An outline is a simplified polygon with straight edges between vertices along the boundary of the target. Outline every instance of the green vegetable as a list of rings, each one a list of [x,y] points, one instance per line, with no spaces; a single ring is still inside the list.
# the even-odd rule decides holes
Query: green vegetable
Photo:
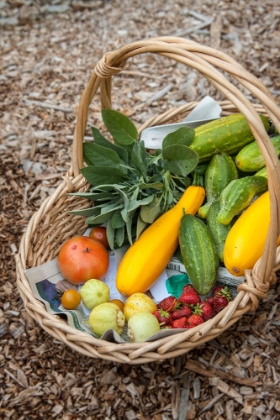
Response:
[[[232,158],[226,153],[219,154],[215,154],[212,158],[207,168],[205,175],[205,186],[207,202],[198,210],[198,215],[202,218],[206,218],[208,210],[213,202],[219,199],[219,197],[224,188],[233,180],[238,178],[238,172],[234,162]]]
[[[179,236],[179,242],[183,261],[188,275],[194,287],[200,295],[204,295],[208,294],[216,281],[218,266],[218,260],[215,245],[209,229],[203,221],[194,216],[186,213],[181,220]]]
[[[109,245],[111,249],[118,248],[127,243],[132,244],[148,226],[177,203],[185,190],[193,182],[191,173],[197,165],[199,160],[198,156],[189,146],[194,137],[195,131],[187,127],[183,127],[173,133],[167,135],[163,142],[163,149],[152,153],[146,151],[143,140],[139,142],[137,130],[133,123],[124,115],[114,110],[104,109],[102,115],[105,126],[113,138],[114,144],[106,139],[96,127],[92,128],[95,143],[89,142],[84,142],[84,159],[88,166],[81,169],[83,175],[91,185],[90,191],[83,193],[73,193],[69,195],[81,196],[93,201],[95,205],[83,210],[77,209],[69,212],[76,215],[86,217],[86,223],[91,227],[105,223]]]
[[[157,319],[153,314],[146,312],[139,312],[131,316],[128,321],[128,326],[127,335],[130,342],[144,342],[153,335],[160,331],[160,325]]]
[[[265,160],[256,141],[255,141],[247,145],[240,150],[235,159],[236,166],[242,171],[247,172],[253,172],[257,171],[261,169],[265,166]],[[280,135],[274,137],[270,138],[272,143],[275,148],[277,154],[279,155],[280,151]]]
[[[234,223],[234,218],[229,224],[225,225],[218,222],[217,217],[220,210],[220,204],[219,200],[212,203],[207,213],[206,221],[216,247],[218,256],[220,261],[223,262],[223,254],[225,241],[230,230]]]
[[[89,325],[93,332],[97,337],[101,337],[105,332],[111,329],[115,330],[118,334],[122,334],[125,323],[125,318],[123,313],[117,305],[113,303],[103,303],[95,307],[91,312],[88,321]]]
[[[267,189],[267,179],[262,176],[248,176],[232,181],[222,192],[220,198],[220,211],[218,214],[217,219],[219,223],[226,225],[231,222],[231,221],[235,215],[238,215],[245,209],[249,206],[256,194],[263,192]]]
[[[98,305],[102,303],[108,302],[110,295],[110,289],[108,285],[102,281],[97,279],[90,279],[84,283],[79,291],[82,299],[83,303],[87,309],[91,310]]]
[[[190,148],[197,153],[201,161],[209,160],[215,153],[225,152],[231,155],[236,153],[244,146],[254,140],[254,136],[246,119],[242,114],[232,114],[232,115],[215,120],[195,128],[195,136],[190,146]],[[270,126],[270,125],[266,117],[260,114],[260,117],[267,132]]]

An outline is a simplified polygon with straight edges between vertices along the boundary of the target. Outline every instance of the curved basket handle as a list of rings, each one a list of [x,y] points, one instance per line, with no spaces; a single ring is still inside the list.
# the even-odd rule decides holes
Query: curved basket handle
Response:
[[[106,53],[96,66],[92,75],[82,95],[79,106],[73,144],[72,167],[74,176],[78,176],[83,165],[82,149],[88,114],[89,107],[100,85],[101,108],[111,108],[111,79],[113,75],[122,71],[128,59],[137,55],[148,53],[153,53],[172,59],[198,71],[230,101],[246,118],[264,157],[268,171],[268,182],[271,204],[271,222],[262,261],[259,267],[259,275],[267,283],[274,263],[277,238],[280,228],[280,168],[276,152],[267,134],[255,108],[239,89],[232,84],[220,71],[227,72],[237,81],[252,93],[261,103],[277,129],[280,133],[280,110],[272,96],[262,83],[233,59],[221,52],[189,40],[173,37],[161,37],[136,42],[126,45],[115,51]]]

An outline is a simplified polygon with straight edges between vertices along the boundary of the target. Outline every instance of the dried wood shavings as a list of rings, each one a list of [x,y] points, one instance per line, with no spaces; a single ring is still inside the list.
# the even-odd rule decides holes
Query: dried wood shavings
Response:
[[[110,419],[172,420],[177,419],[278,419],[280,414],[280,332],[280,286],[276,284],[254,314],[247,314],[229,330],[203,347],[192,351],[187,355],[159,363],[138,366],[122,365],[91,359],[76,353],[44,332],[23,307],[16,285],[14,255],[31,216],[60,183],[71,162],[72,142],[78,102],[95,64],[104,54],[122,44],[156,36],[172,36],[180,34],[205,45],[217,48],[233,57],[249,71],[261,80],[280,104],[279,41],[280,6],[273,0],[252,0],[236,2],[225,0],[145,2],[138,0],[130,1],[38,0],[0,0],[1,49],[0,102],[0,239],[1,254],[0,323],[0,418],[4,420],[47,419],[71,420]],[[219,100],[224,98],[199,74],[167,58],[151,55],[135,57],[124,71],[114,78],[112,87],[113,107],[127,114],[139,125],[151,117],[188,101],[199,100],[208,94]],[[100,106],[98,99],[91,104],[86,136],[91,138],[90,124],[101,127]]]

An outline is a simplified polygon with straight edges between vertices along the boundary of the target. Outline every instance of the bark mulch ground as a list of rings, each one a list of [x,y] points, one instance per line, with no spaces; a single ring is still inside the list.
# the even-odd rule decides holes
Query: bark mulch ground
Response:
[[[274,285],[255,313],[248,313],[236,324],[216,339],[186,355],[160,363],[152,363],[135,367],[91,359],[76,353],[44,332],[26,313],[16,287],[14,254],[19,246],[20,239],[32,214],[57,187],[71,163],[71,144],[79,98],[94,66],[104,53],[121,44],[155,36],[182,36],[222,50],[235,58],[249,71],[260,79],[280,103],[279,47],[280,43],[280,8],[275,0],[251,0],[234,2],[226,0],[145,2],[141,0],[52,1],[0,0],[1,47],[0,102],[1,123],[0,164],[1,287],[0,292],[0,418],[4,420],[59,419],[63,420],[96,419],[156,420],[187,419],[250,419],[273,420],[280,419],[280,285]],[[128,69],[114,78],[113,107],[129,115],[137,124],[169,108],[210,95],[217,99],[223,99],[199,74],[167,59],[150,56],[136,58]],[[88,124],[98,125],[100,121],[99,104],[97,99],[92,105]]]

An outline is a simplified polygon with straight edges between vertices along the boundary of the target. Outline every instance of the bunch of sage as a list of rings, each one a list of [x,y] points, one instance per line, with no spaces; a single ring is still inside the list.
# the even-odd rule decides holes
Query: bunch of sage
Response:
[[[84,216],[89,227],[106,224],[109,245],[112,250],[125,244],[131,244],[136,240],[146,227],[152,223],[162,214],[174,206],[192,181],[189,175],[197,167],[199,160],[198,155],[188,147],[194,138],[195,131],[187,127],[183,127],[165,137],[162,144],[162,149],[148,152],[145,148],[143,141],[138,141],[138,132],[132,121],[124,115],[114,110],[104,109],[102,113],[102,119],[113,141],[106,138],[96,127],[92,127],[92,131],[94,142],[84,142],[83,147],[84,160],[87,166],[81,169],[83,175],[91,186],[88,192],[70,194],[87,198],[93,201],[93,205],[88,209],[70,211],[72,214]]]

